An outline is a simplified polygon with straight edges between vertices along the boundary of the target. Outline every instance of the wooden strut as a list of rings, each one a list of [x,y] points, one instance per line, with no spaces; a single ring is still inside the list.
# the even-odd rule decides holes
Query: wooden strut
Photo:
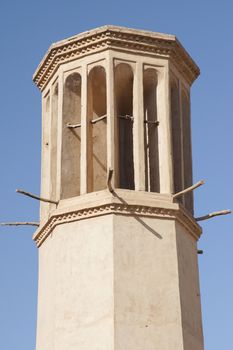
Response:
[[[122,116],[124,115],[119,115],[118,118],[119,118],[132,121],[134,120],[134,117],[130,115],[125,114],[127,115]]]
[[[30,226],[35,226],[39,227],[39,223],[37,222],[8,222],[4,223],[0,223],[0,226],[21,226],[25,225]]]
[[[108,115],[105,115],[101,116],[97,118],[90,121],[92,125],[93,124],[94,124],[108,117],[106,116]]]
[[[16,192],[27,196],[37,200],[49,203],[56,204],[56,205],[60,202],[52,200],[40,197],[25,191],[24,190],[16,189]]]
[[[227,214],[231,214],[231,210],[223,210],[215,212],[214,212],[207,214],[207,215],[195,218],[196,221],[201,221],[206,220],[212,218],[216,216],[227,215]]]
[[[114,191],[114,189],[112,185],[112,181],[111,183],[112,179],[114,170],[111,168],[110,167],[108,173],[107,186],[108,188],[111,193],[115,192]]]
[[[199,187],[205,183],[204,180],[202,180],[193,185],[175,194],[173,194],[173,198],[176,198],[181,196],[182,195],[194,190],[195,189]]]
[[[159,125],[159,121],[154,121],[144,120],[145,125],[146,124],[158,126]]]
[[[77,128],[81,127],[81,123],[79,124],[72,124],[68,123],[67,122],[66,127],[72,129],[73,128]]]

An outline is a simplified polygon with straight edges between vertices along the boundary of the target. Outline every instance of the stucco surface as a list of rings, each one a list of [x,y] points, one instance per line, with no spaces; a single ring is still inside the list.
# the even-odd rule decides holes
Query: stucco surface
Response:
[[[198,278],[196,260],[196,243],[193,237],[171,219],[163,219],[149,218],[138,215],[126,215],[110,214],[106,216],[96,217],[57,226],[40,248],[40,263],[37,350],[71,350],[75,349],[88,350],[156,349],[156,343],[162,350],[202,350],[200,299],[197,295]],[[183,257],[178,259],[177,254],[181,248]]]
[[[40,249],[38,321],[37,344],[37,350],[73,350],[77,349],[84,350],[96,349],[101,350],[113,349],[113,267],[112,216],[96,218],[63,225],[56,227],[54,234],[47,240]]]

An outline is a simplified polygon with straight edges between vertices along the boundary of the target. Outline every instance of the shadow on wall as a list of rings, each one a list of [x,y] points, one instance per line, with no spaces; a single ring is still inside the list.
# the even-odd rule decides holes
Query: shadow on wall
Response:
[[[136,220],[144,227],[155,236],[159,239],[163,239],[163,237],[150,226],[146,223],[143,220],[140,216],[136,214],[132,214],[132,215],[135,219]],[[119,199],[121,203],[128,205],[128,203],[114,191],[113,190],[112,194]]]

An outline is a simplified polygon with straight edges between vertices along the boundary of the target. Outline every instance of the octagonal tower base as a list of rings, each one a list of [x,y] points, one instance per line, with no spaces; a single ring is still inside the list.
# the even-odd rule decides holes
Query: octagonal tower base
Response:
[[[113,195],[106,190],[62,201],[52,213],[48,222],[37,231],[34,237],[39,247],[39,293],[37,343],[37,350],[155,350],[203,350],[203,339],[201,322],[200,293],[198,279],[197,254],[196,242],[200,234],[200,228],[186,211],[173,201],[171,196],[124,190],[117,190]]]

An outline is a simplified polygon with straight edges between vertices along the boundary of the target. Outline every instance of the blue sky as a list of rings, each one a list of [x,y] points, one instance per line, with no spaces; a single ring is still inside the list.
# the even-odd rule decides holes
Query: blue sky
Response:
[[[201,75],[194,84],[192,90],[192,129],[194,182],[205,178],[206,184],[195,191],[195,210],[197,216],[220,209],[233,208],[232,201],[233,196],[232,185],[233,173],[232,150],[233,143],[232,138],[233,123],[232,112],[233,90],[233,71],[231,66],[233,54],[233,4],[230,0],[220,1],[171,1],[144,0],[136,2],[131,0],[101,1],[48,0],[32,1],[27,0],[13,1],[8,0],[0,4],[1,63],[0,90],[0,157],[1,161],[0,204],[0,221],[23,220],[37,220],[39,207],[37,202],[14,193],[17,187],[39,194],[40,180],[41,104],[39,91],[32,82],[32,74],[51,43],[101,25],[112,24],[175,34],[201,68]],[[35,348],[37,288],[37,250],[32,240],[33,228],[0,228],[0,349],[5,350],[15,349],[30,350]],[[229,350],[233,348],[232,330],[233,324],[233,276],[232,272],[233,262],[232,246],[233,242],[233,217],[229,215],[203,222],[203,235],[199,242],[199,248],[205,251],[199,258],[205,350]]]

